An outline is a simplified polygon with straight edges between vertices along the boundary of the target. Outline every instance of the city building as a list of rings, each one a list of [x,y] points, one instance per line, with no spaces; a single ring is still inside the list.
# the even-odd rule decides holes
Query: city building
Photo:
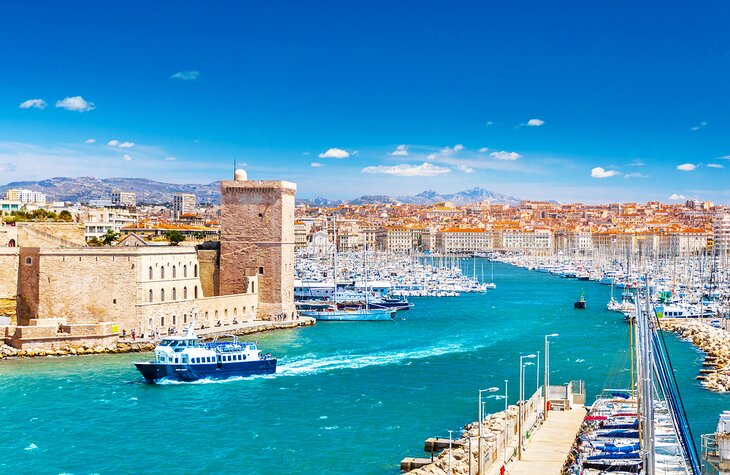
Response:
[[[442,254],[467,254],[475,252],[485,252],[493,249],[493,239],[491,234],[480,228],[445,228],[436,232],[435,241],[435,251]]]
[[[195,194],[179,193],[175,193],[173,197],[173,217],[178,220],[182,215],[195,213],[196,203],[197,202]]]
[[[111,201],[114,206],[131,207],[136,206],[136,193],[132,192],[118,191],[113,191]]]
[[[726,212],[720,212],[715,215],[712,224],[712,232],[713,246],[715,254],[724,257],[730,256],[730,213]]]
[[[23,203],[44,204],[46,203],[46,195],[43,193],[31,190],[25,189],[11,189],[6,191],[5,195],[5,199],[11,201],[15,201]]]
[[[85,239],[88,241],[94,238],[101,238],[110,230],[120,234],[123,227],[133,225],[138,219],[138,215],[119,208],[89,208],[81,214],[81,218],[85,228]]]

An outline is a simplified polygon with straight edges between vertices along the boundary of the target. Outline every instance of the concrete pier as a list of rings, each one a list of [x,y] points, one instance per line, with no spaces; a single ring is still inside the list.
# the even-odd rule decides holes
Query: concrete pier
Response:
[[[586,412],[584,408],[576,406],[571,409],[563,411],[551,411],[548,418],[528,441],[521,460],[514,459],[506,466],[506,473],[513,475],[532,475],[540,473],[551,474],[558,474],[561,470],[567,455],[577,434]],[[500,466],[496,465],[487,473],[490,475],[499,474]]]

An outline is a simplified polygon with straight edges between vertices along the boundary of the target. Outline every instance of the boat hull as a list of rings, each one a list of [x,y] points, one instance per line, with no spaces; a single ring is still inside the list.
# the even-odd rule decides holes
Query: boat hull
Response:
[[[361,312],[355,311],[351,312],[343,311],[307,312],[300,312],[300,315],[305,316],[312,317],[319,321],[392,321],[396,310],[371,310]]]
[[[164,379],[180,381],[194,381],[202,379],[224,379],[237,376],[249,376],[275,373],[277,361],[275,358],[268,358],[263,360],[223,363],[219,365],[215,363],[207,364],[169,364],[150,362],[135,363],[136,367],[148,383],[154,383]]]

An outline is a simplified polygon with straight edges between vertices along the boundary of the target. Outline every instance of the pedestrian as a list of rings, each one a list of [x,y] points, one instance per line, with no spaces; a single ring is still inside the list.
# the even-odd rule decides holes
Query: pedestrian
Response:
[[[133,340],[137,339],[136,338],[136,333],[135,329],[132,329],[131,333],[132,339]]]
[[[122,332],[122,338],[126,339],[127,335],[126,329],[123,329]]]

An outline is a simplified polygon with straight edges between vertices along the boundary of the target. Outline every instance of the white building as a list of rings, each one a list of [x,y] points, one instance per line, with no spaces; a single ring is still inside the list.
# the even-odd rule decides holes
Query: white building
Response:
[[[112,191],[112,204],[116,206],[136,206],[136,193],[132,192],[118,191]]]
[[[445,254],[461,254],[477,252],[484,252],[493,248],[493,242],[492,235],[483,229],[477,228],[470,229],[454,228],[448,228],[437,231],[435,241],[436,245],[435,250],[440,253]]]
[[[195,212],[196,204],[197,204],[196,195],[192,194],[182,193],[176,193],[173,197],[173,215],[175,219],[179,219],[181,215],[188,214],[192,214]]]
[[[23,203],[46,204],[46,195],[43,193],[31,190],[25,189],[11,189],[6,191],[5,195],[5,199],[11,201],[18,201]]]
[[[108,230],[112,230],[118,233],[120,233],[123,226],[133,225],[138,220],[138,215],[134,213],[130,213],[125,210],[121,210],[117,208],[90,208],[83,214],[82,219],[84,223],[85,231],[85,239],[88,241],[93,238],[101,238]]]
[[[730,213],[723,212],[716,214],[713,223],[713,243],[716,254],[725,256],[730,255]]]

